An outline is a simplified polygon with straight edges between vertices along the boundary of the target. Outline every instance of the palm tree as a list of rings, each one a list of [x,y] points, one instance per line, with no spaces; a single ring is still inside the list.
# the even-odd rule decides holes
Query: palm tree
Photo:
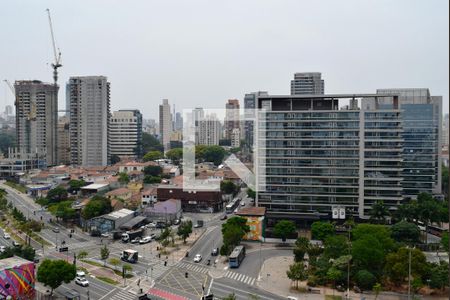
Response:
[[[372,208],[369,214],[370,214],[370,219],[372,220],[376,220],[376,221],[381,223],[385,223],[386,219],[390,214],[387,207],[385,206],[384,201],[380,200],[377,200],[372,206]]]

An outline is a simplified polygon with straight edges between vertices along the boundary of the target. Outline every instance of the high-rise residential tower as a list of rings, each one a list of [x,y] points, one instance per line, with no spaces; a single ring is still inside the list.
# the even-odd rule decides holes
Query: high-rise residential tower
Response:
[[[244,99],[244,115],[245,119],[244,128],[244,137],[245,141],[248,146],[252,147],[254,140],[254,121],[256,117],[254,113],[256,108],[257,97],[264,95],[268,95],[268,92],[263,91],[253,92],[254,93],[245,94]]]
[[[302,73],[295,73],[294,78],[291,82],[291,95],[315,95],[320,94],[318,95],[324,94],[324,81],[321,77],[321,72],[304,72]]]
[[[416,198],[419,193],[424,192],[431,194],[441,194],[441,168],[442,136],[442,97],[438,96],[431,96],[429,90],[425,88],[401,88],[399,89],[378,89],[376,94],[397,94],[402,108],[404,150],[403,153],[403,181],[404,197]]]
[[[225,139],[231,140],[233,130],[235,129],[239,129],[240,127],[240,109],[239,100],[235,99],[230,99],[226,104],[225,126]]]
[[[212,113],[213,114],[207,114],[198,119],[196,129],[197,133],[196,138],[196,144],[201,145],[219,145],[219,142],[221,130],[221,124],[219,120],[216,115]]]
[[[159,131],[161,144],[164,146],[164,150],[167,151],[170,149],[170,138],[172,130],[172,120],[169,102],[168,103],[168,99],[163,99],[163,103],[159,106]]]
[[[14,85],[16,96],[16,127],[17,145],[20,150],[25,153],[36,153],[45,154],[46,159],[49,166],[57,164],[57,141],[58,103],[57,96],[59,87],[49,83],[44,83],[37,80],[26,80],[22,81],[16,81]]]
[[[86,166],[105,166],[109,163],[110,159],[110,84],[105,76],[82,76],[78,77],[71,77],[67,86],[69,90],[70,102],[70,122],[69,129],[70,133],[71,163],[75,165]]]
[[[141,158],[143,154],[142,151],[142,115],[139,110],[121,110],[113,112],[110,122],[110,144],[111,156],[116,155],[122,158],[128,157],[131,158]]]

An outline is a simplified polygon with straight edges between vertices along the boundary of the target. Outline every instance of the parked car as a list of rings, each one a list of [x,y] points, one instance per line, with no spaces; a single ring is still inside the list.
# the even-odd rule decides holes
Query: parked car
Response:
[[[5,252],[6,248],[5,246],[0,246],[0,253],[1,253]]]
[[[176,219],[173,221],[173,225],[178,225],[182,222],[181,221],[180,219]]]
[[[102,232],[101,237],[105,238],[109,238],[110,236],[110,234],[108,233],[103,233]]]
[[[16,241],[13,241],[12,243],[14,247],[19,247],[21,244]]]
[[[146,225],[148,226],[146,227],[151,228],[156,228],[156,223],[152,222]]]
[[[213,248],[211,254],[213,256],[217,256],[219,253],[219,248]]]
[[[145,244],[151,242],[152,240],[153,239],[149,236],[145,236],[147,237],[142,237],[144,238],[140,239],[139,243],[141,244]]]
[[[137,237],[131,240],[131,242],[132,244],[139,243],[141,239],[138,237]]]
[[[157,238],[157,234],[153,233],[152,233],[148,235],[152,238],[150,239],[156,239]]]
[[[241,203],[242,208],[243,207],[247,204],[243,201]]]
[[[11,237],[9,234],[5,232],[3,236],[4,239],[10,239]]]
[[[89,285],[89,284],[88,280],[84,277],[76,277],[75,279],[75,283],[84,287],[90,286]]]
[[[60,229],[58,227],[54,227],[52,230],[53,232],[58,233],[60,232]]]
[[[198,263],[202,260],[202,256],[200,254],[196,254],[194,258],[194,262]]]

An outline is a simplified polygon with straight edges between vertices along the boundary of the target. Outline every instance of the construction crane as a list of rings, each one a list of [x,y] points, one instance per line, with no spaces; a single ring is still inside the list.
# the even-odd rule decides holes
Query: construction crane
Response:
[[[11,83],[6,79],[3,80],[9,88],[15,98],[15,90]]]
[[[61,53],[59,48],[57,49],[55,40],[54,35],[51,17],[49,9],[46,9],[48,16],[48,17],[50,28],[52,43],[54,55],[54,61],[51,65],[53,69],[53,77],[55,86],[57,85],[58,73],[58,68],[62,67],[61,60]]]

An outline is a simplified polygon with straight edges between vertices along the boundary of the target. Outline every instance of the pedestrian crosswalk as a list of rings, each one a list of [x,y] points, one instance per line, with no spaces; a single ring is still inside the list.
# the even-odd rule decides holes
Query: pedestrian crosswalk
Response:
[[[227,271],[226,275],[224,276],[233,280],[239,281],[246,284],[250,285],[254,285],[256,279],[249,276],[243,274],[237,273],[231,271]]]
[[[111,300],[134,300],[136,299],[136,295],[133,294],[128,291],[120,289],[119,290],[119,291],[113,295],[108,298]]]
[[[200,265],[196,265],[189,263],[183,262],[181,262],[176,266],[182,268],[199,273],[205,274],[208,273],[209,269],[201,266]]]
[[[147,276],[153,280],[159,279],[161,276],[169,270],[170,264],[169,266],[165,266],[161,263],[155,263],[157,264],[149,265],[151,266],[147,269],[145,274],[142,274]]]

